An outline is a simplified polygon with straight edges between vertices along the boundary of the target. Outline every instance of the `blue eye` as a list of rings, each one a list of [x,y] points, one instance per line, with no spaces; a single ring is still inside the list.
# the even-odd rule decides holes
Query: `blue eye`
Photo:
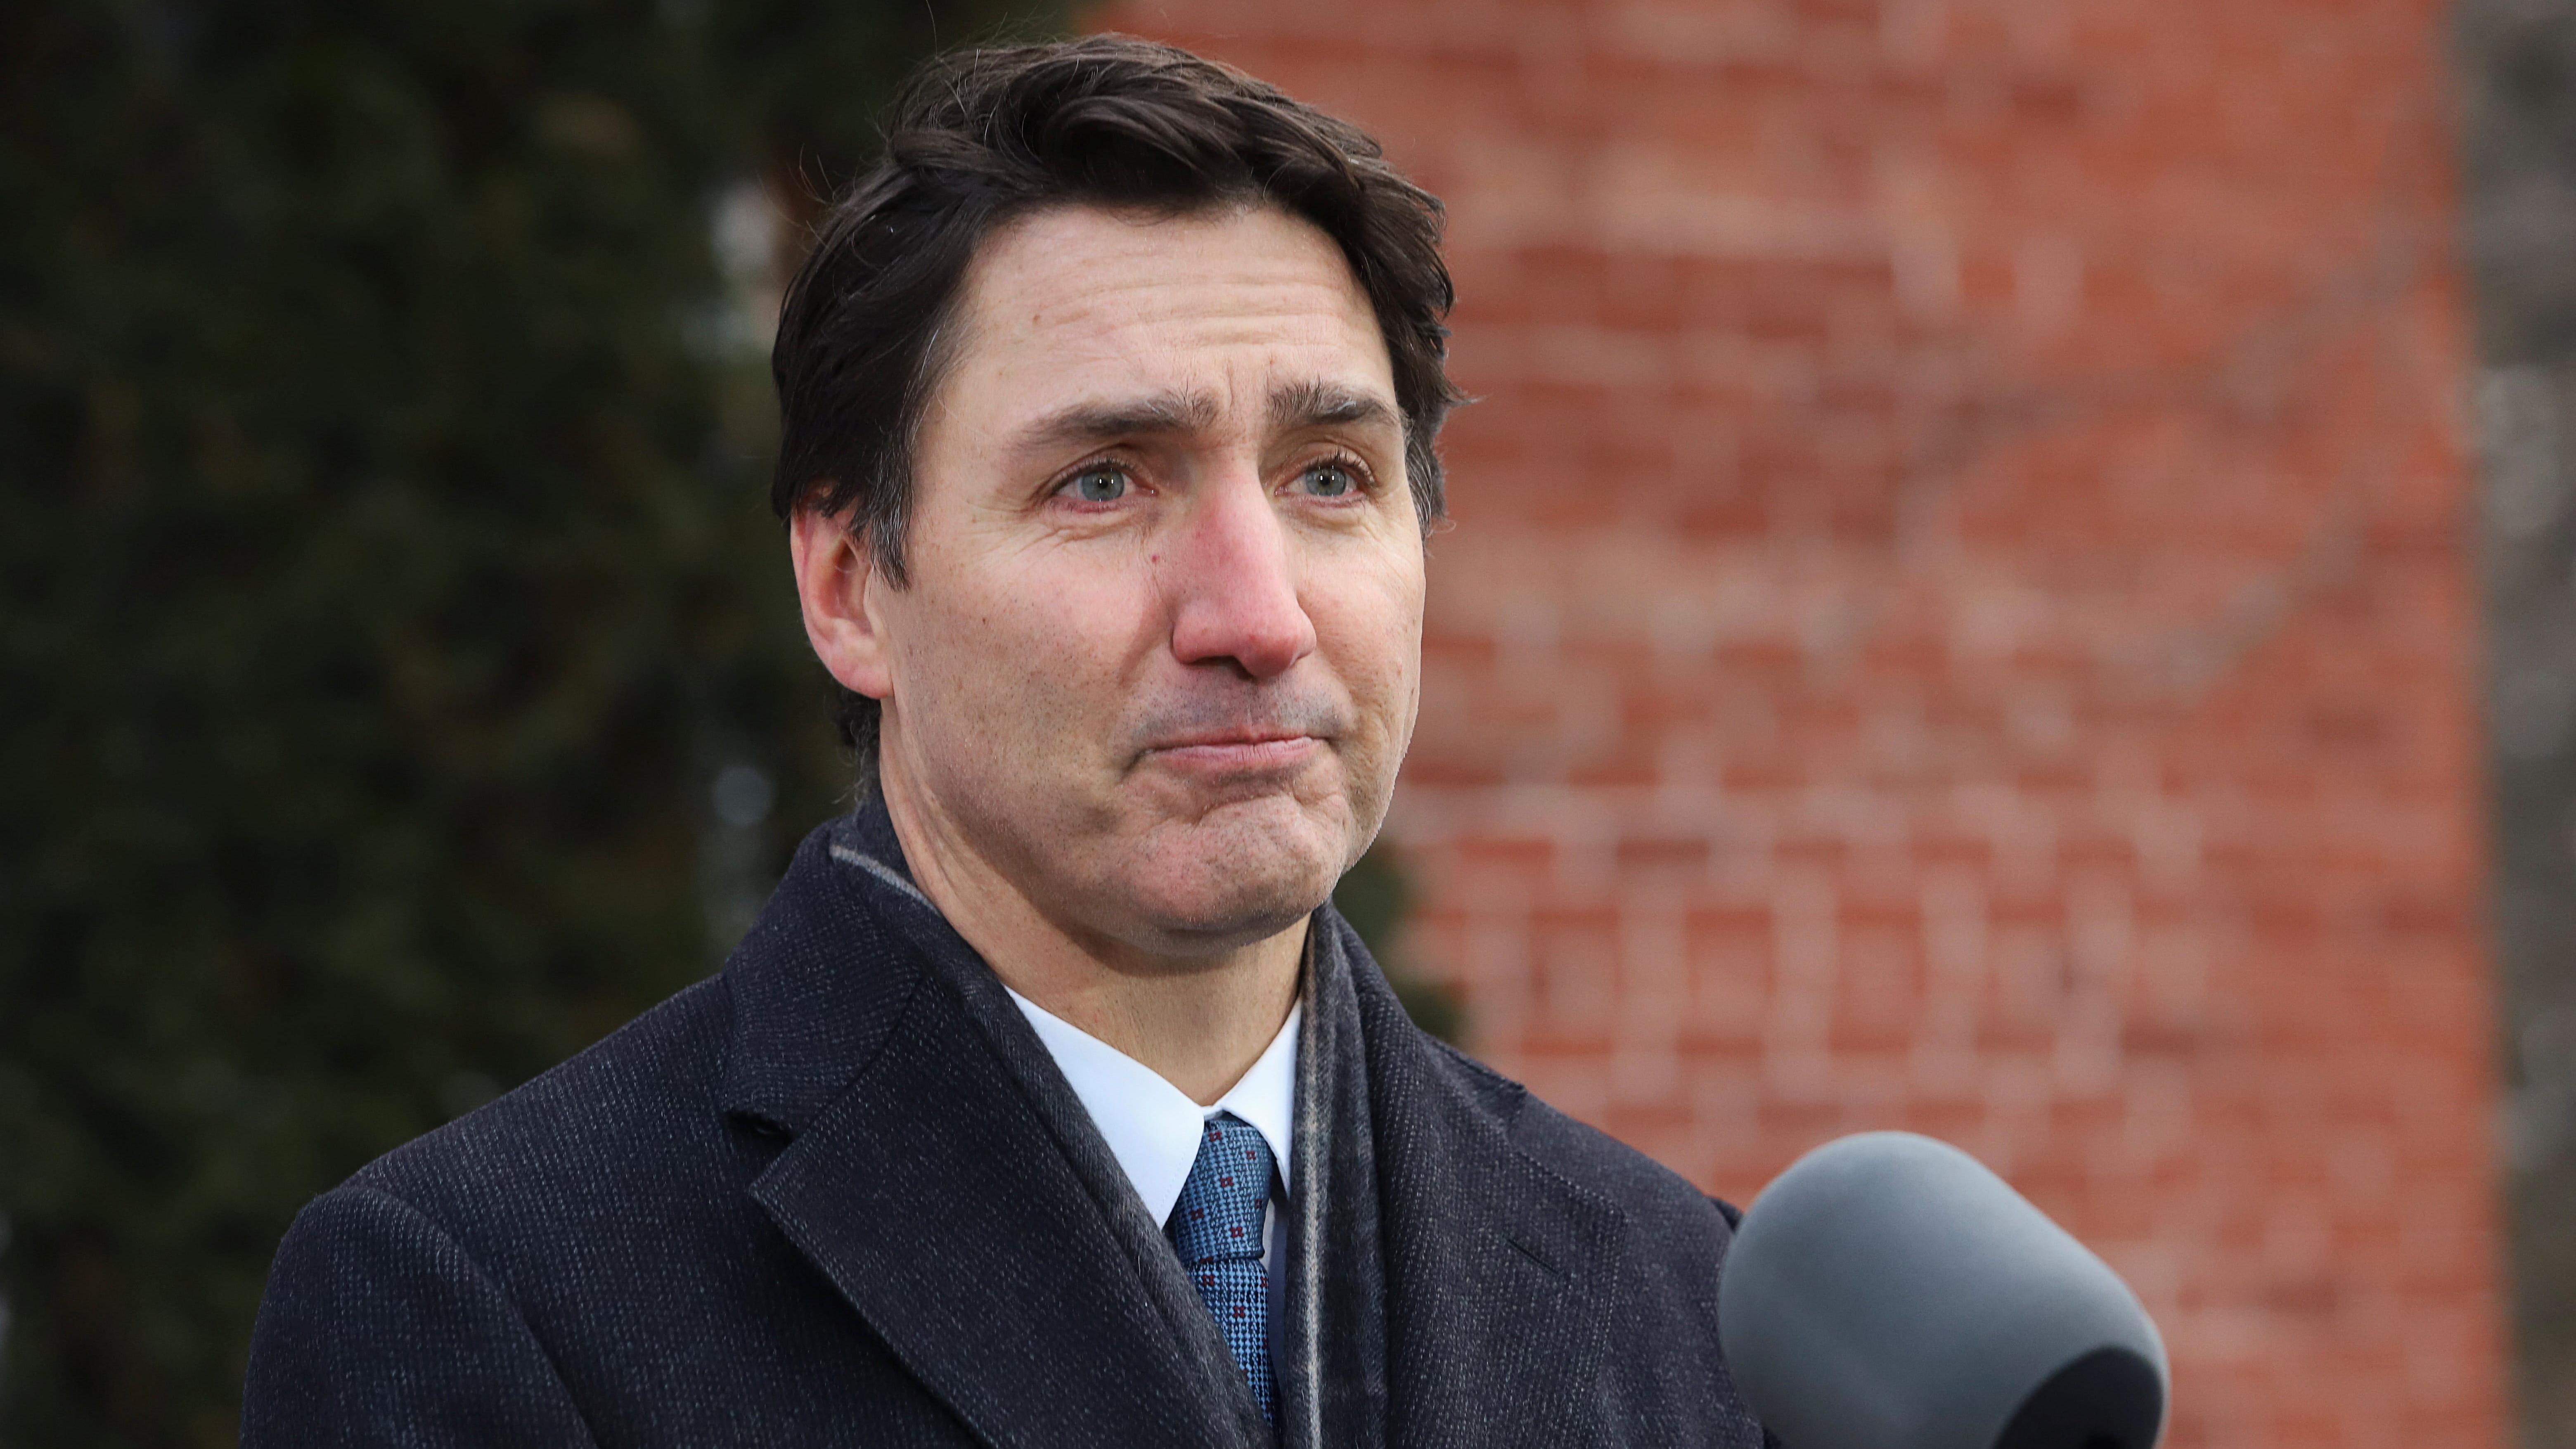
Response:
[[[1303,478],[1311,495],[1326,498],[1338,498],[1347,496],[1359,488],[1359,482],[1353,471],[1341,463],[1325,462],[1311,466],[1305,471]]]
[[[1097,465],[1084,469],[1073,477],[1067,485],[1076,497],[1087,502],[1102,503],[1120,500],[1127,491],[1128,479],[1124,469],[1109,465]]]

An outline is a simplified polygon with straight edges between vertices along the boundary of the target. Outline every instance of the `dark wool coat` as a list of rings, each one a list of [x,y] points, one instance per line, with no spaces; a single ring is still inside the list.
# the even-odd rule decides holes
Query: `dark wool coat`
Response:
[[[254,1337],[242,1428],[248,1449],[330,1446],[1048,1446],[1052,1449],[1197,1449],[1274,1443],[1205,1309],[1073,1093],[992,974],[911,884],[881,806],[818,828],[726,968],[524,1088],[382,1158],[306,1208],[280,1247]],[[1413,1028],[1355,936],[1329,907],[1316,913],[1307,965],[1283,1317],[1273,1328],[1280,1445],[1564,1449],[1580,1446],[1761,1446],[1763,1437],[1720,1362],[1714,1304],[1732,1215],[1677,1177]]]

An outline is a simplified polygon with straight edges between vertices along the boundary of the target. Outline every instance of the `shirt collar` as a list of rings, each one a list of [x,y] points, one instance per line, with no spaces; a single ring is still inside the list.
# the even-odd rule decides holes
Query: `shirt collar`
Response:
[[[1048,1012],[1013,990],[1010,997],[1024,1014],[1100,1132],[1156,1223],[1167,1220],[1196,1160],[1207,1119],[1228,1111],[1260,1133],[1271,1150],[1283,1187],[1289,1186],[1290,1141],[1295,1109],[1296,1062],[1302,1003],[1295,1005],[1262,1056],[1217,1103],[1203,1107],[1144,1064]]]

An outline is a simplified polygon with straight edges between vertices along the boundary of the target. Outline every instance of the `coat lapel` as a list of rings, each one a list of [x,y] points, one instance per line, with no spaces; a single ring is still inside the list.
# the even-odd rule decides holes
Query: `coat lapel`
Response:
[[[925,960],[899,881],[861,875],[844,820],[809,841],[771,908],[782,929],[755,929],[727,976],[741,979],[729,1106],[793,1138],[752,1187],[752,1195],[915,1376],[991,1446],[1197,1447],[1247,1443],[1243,1415],[1260,1427],[1247,1390],[1229,1398],[1164,1298],[1189,1286],[1157,1233],[1144,1229],[1162,1262],[1143,1254],[1132,1190],[1076,1166],[1061,1139],[1061,1113],[1052,1122],[936,962]],[[1204,1337],[1224,1353],[1210,1322]]]
[[[1354,935],[1334,917],[1335,941],[1346,956],[1368,1064],[1385,1267],[1385,1317],[1390,1393],[1388,1442],[1409,1449],[1475,1445],[1479,1449],[1561,1449],[1598,1442],[1608,1331],[1626,1239],[1626,1219],[1613,1203],[1561,1177],[1513,1145],[1508,1127],[1527,1098],[1521,1087],[1453,1054],[1415,1029]]]

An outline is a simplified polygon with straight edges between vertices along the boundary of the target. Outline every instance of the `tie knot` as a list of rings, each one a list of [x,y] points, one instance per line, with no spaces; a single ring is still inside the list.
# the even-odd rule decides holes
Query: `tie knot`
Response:
[[[1263,1249],[1262,1226],[1273,1167],[1271,1151],[1259,1132],[1228,1112],[1207,1120],[1195,1162],[1170,1219],[1169,1232],[1182,1263],[1193,1268],[1210,1261],[1260,1259]]]

